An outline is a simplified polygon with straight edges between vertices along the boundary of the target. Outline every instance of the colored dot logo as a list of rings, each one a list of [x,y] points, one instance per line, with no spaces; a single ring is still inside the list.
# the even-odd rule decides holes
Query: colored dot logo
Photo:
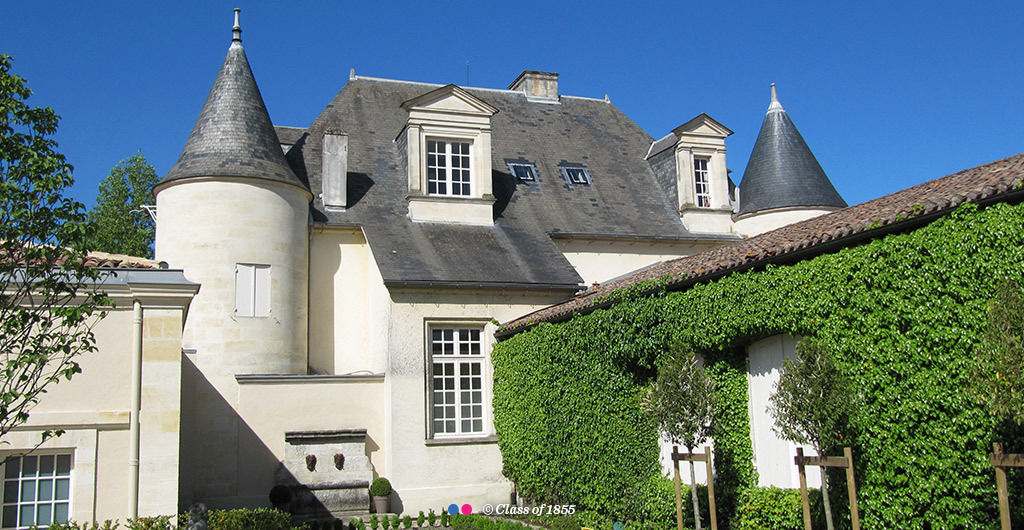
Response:
[[[464,504],[460,507],[458,504],[453,503],[448,506],[447,510],[450,515],[456,515],[460,513],[464,515],[469,515],[473,513],[472,505],[468,504]]]

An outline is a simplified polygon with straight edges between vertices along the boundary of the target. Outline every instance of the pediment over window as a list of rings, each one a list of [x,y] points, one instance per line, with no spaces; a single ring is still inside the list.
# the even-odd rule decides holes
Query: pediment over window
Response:
[[[402,103],[401,107],[411,113],[415,111],[455,112],[459,113],[478,114],[489,117],[498,112],[498,109],[454,84],[450,84]]]
[[[734,133],[732,131],[709,116],[705,112],[694,118],[673,130],[672,132],[679,136],[689,135],[708,136],[724,138]]]

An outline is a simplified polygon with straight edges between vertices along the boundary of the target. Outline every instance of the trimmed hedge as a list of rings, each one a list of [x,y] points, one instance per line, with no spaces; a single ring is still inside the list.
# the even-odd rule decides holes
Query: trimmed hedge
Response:
[[[617,305],[557,324],[544,323],[495,345],[495,421],[507,477],[515,481],[522,496],[546,502],[570,503],[614,517],[624,516],[623,493],[639,485],[645,489],[658,474],[656,427],[640,410],[639,400],[670,340],[684,340],[704,356],[707,368],[726,394],[727,409],[714,434],[721,520],[736,513],[740,493],[755,484],[746,403],[745,345],[781,333],[815,337],[831,349],[839,366],[862,395],[861,408],[852,418],[863,528],[990,528],[998,524],[995,485],[987,456],[993,441],[1005,442],[1008,452],[1024,452],[1024,433],[1020,428],[998,424],[973,392],[970,366],[985,325],[985,307],[1002,281],[1024,277],[1024,206],[1001,203],[980,210],[970,203],[918,230],[891,235],[794,264],[739,273],[683,291],[638,295],[653,283],[629,289]],[[1011,478],[1013,494],[1020,502],[1024,484],[1019,474]],[[831,494],[840,510],[846,493],[840,481]]]
[[[771,488],[751,488],[744,492],[742,504],[738,508],[736,515],[736,523],[732,526],[738,530],[804,530],[801,495],[799,490]],[[813,528],[825,528],[823,507],[820,490],[809,490]]]

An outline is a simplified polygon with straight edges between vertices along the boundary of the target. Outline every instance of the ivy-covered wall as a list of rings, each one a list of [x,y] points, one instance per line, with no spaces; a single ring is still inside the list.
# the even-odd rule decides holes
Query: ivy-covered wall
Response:
[[[1023,433],[999,425],[970,391],[972,358],[985,324],[986,306],[1001,281],[1024,274],[1024,205],[997,204],[981,210],[970,204],[916,231],[892,235],[794,264],[737,274],[683,291],[627,297],[617,305],[556,324],[542,324],[504,340],[495,347],[495,422],[508,476],[526,497],[574,503],[612,515],[624,515],[628,498],[658,475],[656,427],[641,412],[639,401],[669,340],[681,337],[705,356],[707,369],[719,382],[726,410],[716,429],[716,489],[727,497],[720,507],[728,519],[738,492],[755,483],[746,404],[745,345],[779,333],[816,337],[831,347],[839,363],[861,393],[861,406],[853,421],[859,499],[864,528],[992,528],[998,524],[994,475],[986,457],[994,440],[1007,443],[1010,452],[1024,452]],[[1017,473],[1010,487],[1020,501],[1024,478]]]

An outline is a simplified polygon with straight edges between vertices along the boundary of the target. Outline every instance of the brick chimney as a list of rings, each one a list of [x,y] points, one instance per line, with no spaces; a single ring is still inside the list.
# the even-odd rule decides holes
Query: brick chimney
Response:
[[[559,98],[558,87],[558,73],[545,72],[529,70],[524,70],[509,87],[509,90],[523,92],[527,97],[549,99],[557,100]]]

